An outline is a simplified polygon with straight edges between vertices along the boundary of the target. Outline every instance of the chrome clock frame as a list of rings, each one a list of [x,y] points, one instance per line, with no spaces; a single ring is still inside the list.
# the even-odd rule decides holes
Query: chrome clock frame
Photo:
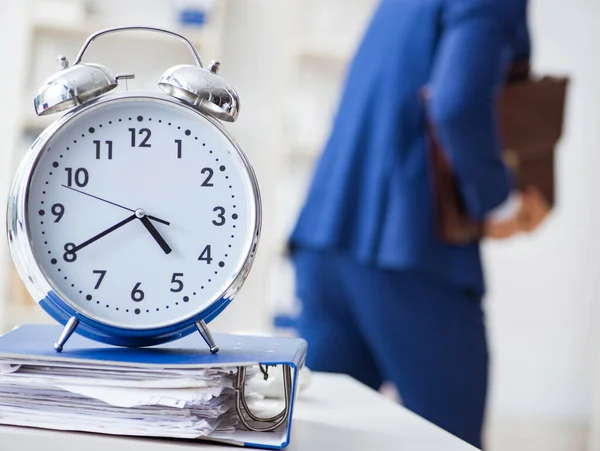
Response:
[[[241,146],[218,121],[181,100],[161,93],[122,92],[100,97],[70,111],[44,130],[32,145],[19,166],[9,193],[7,213],[7,227],[10,252],[18,272],[31,296],[50,316],[66,327],[54,347],[58,352],[62,351],[64,345],[74,331],[94,340],[116,345],[134,347],[155,345],[181,338],[197,330],[209,346],[212,353],[217,353],[218,349],[206,324],[216,317],[233,299],[243,284],[252,266],[260,236],[262,221],[262,208],[259,187],[253,167]],[[212,299],[209,306],[185,319],[164,327],[149,329],[118,327],[107,324],[79,311],[76,304],[60,293],[45,275],[34,255],[27,215],[27,206],[30,183],[36,167],[51,138],[67,124],[83,113],[107,104],[130,99],[142,99],[168,103],[190,111],[208,121],[226,137],[236,151],[248,175],[253,193],[255,215],[252,238],[248,243],[243,262],[236,270],[229,286]]]

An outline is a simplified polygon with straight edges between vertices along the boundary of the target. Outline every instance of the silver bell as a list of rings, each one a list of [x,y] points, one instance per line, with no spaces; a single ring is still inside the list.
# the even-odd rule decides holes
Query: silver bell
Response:
[[[107,92],[117,87],[118,81],[115,75],[105,66],[98,64],[86,64],[80,63],[69,67],[66,58],[60,57],[59,62],[61,70],[45,80],[34,98],[34,107],[37,115],[48,115],[67,110],[82,104]]]
[[[220,63],[213,61],[207,70],[197,65],[177,65],[167,70],[161,77],[158,84],[160,88],[168,94],[197,108],[201,112],[221,120],[229,122],[234,122],[239,114],[240,104],[238,93],[223,78],[217,75]]]

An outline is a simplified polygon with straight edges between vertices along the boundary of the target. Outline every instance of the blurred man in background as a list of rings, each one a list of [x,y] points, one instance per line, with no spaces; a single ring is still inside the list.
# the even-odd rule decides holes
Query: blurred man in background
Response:
[[[529,59],[530,46],[526,22],[526,0],[382,0],[351,65],[334,126],[291,239],[297,278],[297,293],[303,304],[299,327],[310,346],[308,366],[316,370],[347,373],[376,389],[386,380],[395,383],[407,408],[480,448],[487,388],[488,356],[482,301],[485,290],[478,242],[453,246],[440,240],[436,232],[427,147],[426,120],[430,120],[443,147],[447,150],[469,217],[484,223],[487,236],[500,238],[535,229],[547,214],[538,192],[516,193],[511,176],[501,159],[496,112],[497,97],[511,63]],[[429,94],[425,105],[420,95],[426,86]]]

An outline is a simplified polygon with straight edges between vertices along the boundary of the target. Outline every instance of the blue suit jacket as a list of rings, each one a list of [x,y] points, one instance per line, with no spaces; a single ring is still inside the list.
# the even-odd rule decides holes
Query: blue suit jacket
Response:
[[[383,0],[374,15],[351,65],[330,137],[318,164],[306,201],[291,237],[291,245],[346,252],[359,261],[384,268],[425,270],[458,284],[483,292],[484,286],[478,243],[462,246],[446,245],[437,238],[434,227],[431,184],[428,172],[424,107],[418,94],[425,85],[429,85],[431,96],[428,109],[442,144],[448,152],[470,215],[480,219],[505,199],[512,187],[510,177],[501,159],[496,117],[496,97],[511,59],[528,59],[530,51],[526,22],[526,0]]]

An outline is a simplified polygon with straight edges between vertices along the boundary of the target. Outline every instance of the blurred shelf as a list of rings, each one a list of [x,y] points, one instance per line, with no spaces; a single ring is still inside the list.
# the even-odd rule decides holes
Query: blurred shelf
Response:
[[[290,143],[289,148],[288,154],[291,158],[295,158],[300,157],[303,159],[314,159],[319,157],[327,141],[327,137],[323,136],[306,140],[294,141]]]
[[[84,38],[100,30],[116,27],[131,25],[119,21],[97,20],[87,20],[80,23],[55,23],[38,20],[34,21],[33,28],[34,33],[46,34],[67,34],[78,35],[78,39],[82,39],[81,44]],[[220,34],[217,29],[210,25],[206,25],[195,27],[190,26],[186,27],[179,24],[170,25],[168,24],[156,25],[158,26],[182,35],[188,39],[193,43],[203,46],[211,46],[216,44],[220,38]],[[146,41],[151,40],[178,43],[173,37],[162,33],[145,33],[133,31],[128,33],[123,33],[119,35],[119,39],[127,38],[134,40],[142,40]]]
[[[336,42],[336,40],[327,38],[317,39],[315,37],[311,37],[300,40],[296,46],[296,51],[299,56],[307,58],[312,58],[322,60],[327,60],[339,64],[347,64],[352,57],[355,51],[355,46],[351,45],[347,42]]]
[[[301,144],[299,145],[292,146],[292,148],[288,154],[289,160],[294,163],[305,162],[309,162],[314,160],[318,158],[321,153],[322,147],[320,144],[319,146],[307,144]]]

